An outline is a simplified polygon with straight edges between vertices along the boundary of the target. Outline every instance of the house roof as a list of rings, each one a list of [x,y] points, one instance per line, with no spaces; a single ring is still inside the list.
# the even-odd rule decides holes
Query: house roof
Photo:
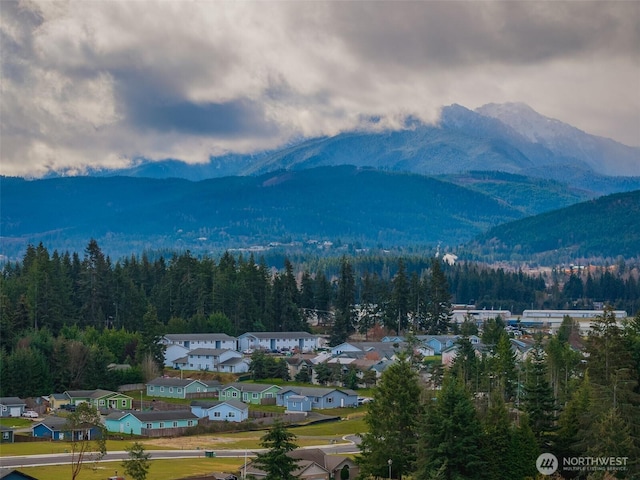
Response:
[[[65,426],[67,422],[67,418],[60,417],[50,416],[39,422],[33,425],[32,424],[32,429],[39,425],[43,425],[49,429],[53,431],[54,430],[61,430],[63,426]]]
[[[0,431],[14,431],[14,429],[10,427],[4,425],[0,425]]]
[[[89,398],[94,394],[95,390],[74,390],[72,391],[65,391],[65,394],[70,398]]]
[[[193,379],[183,379],[171,377],[159,377],[147,383],[147,385],[158,386],[170,386],[185,387],[191,384],[191,383],[198,382],[206,386],[209,386],[201,380]]]
[[[246,392],[262,392],[267,390],[275,386],[279,389],[282,388],[276,385],[266,384],[244,383],[239,383],[237,382],[235,383],[228,384],[220,388],[221,390],[225,390],[230,388],[234,388],[241,391]]]
[[[258,339],[269,339],[273,338],[280,339],[289,339],[312,338],[316,338],[318,337],[307,332],[248,332],[239,336],[238,338],[244,338],[242,337],[252,336]]]
[[[173,361],[174,364],[187,364],[188,362],[188,358],[189,357],[186,356],[178,358]]]
[[[219,349],[201,348],[197,348],[192,350],[188,353],[188,356],[201,355],[207,355],[218,356],[230,350],[228,349]]]
[[[209,409],[217,407],[221,405],[226,404],[239,410],[248,410],[248,405],[243,402],[236,400],[216,401],[212,401],[201,400],[197,401],[192,401],[190,406],[199,407],[205,409]]]
[[[346,460],[349,460],[349,457],[341,455],[329,455],[319,449],[309,448],[311,449],[303,448],[291,451],[289,455],[294,458],[311,461],[332,472],[335,468]]]
[[[0,397],[0,404],[5,405],[26,405],[26,402],[18,397]]]
[[[52,398],[59,401],[65,400],[69,401],[69,397],[63,393],[54,393],[50,395],[50,398]]]
[[[247,360],[241,357],[233,357],[219,363],[219,365],[226,366],[237,365],[241,363],[245,363],[248,361]]]
[[[38,480],[37,478],[15,469],[6,469],[2,468],[4,469],[0,469],[0,479],[2,479],[11,476],[11,478],[19,478],[25,480]]]
[[[188,334],[167,334],[163,337],[172,341],[214,341],[218,340],[223,341],[232,341],[236,340],[236,338],[223,333],[192,333]]]
[[[189,410],[178,410],[156,411],[147,411],[143,412],[131,410],[126,410],[122,411],[113,412],[106,417],[106,419],[113,420],[120,420],[128,415],[133,416],[141,422],[161,421],[182,420],[191,420],[199,418]]]
[[[357,392],[349,389],[343,388],[329,388],[307,387],[290,387],[280,391],[279,394],[283,394],[287,392],[291,391],[298,395],[310,397],[322,397],[327,395],[335,391],[339,391],[346,394],[351,396],[353,395],[358,396]]]
[[[93,393],[89,396],[93,399],[97,399],[102,398],[108,396],[123,396],[127,397],[124,394],[100,389],[94,390]]]

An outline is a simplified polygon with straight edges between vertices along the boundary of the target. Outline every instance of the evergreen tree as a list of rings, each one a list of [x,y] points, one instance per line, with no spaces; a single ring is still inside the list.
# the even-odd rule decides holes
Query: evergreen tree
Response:
[[[519,424],[513,432],[512,439],[512,451],[518,454],[508,460],[509,469],[513,476],[510,478],[517,479],[521,479],[536,478],[537,473],[536,464],[536,460],[540,453],[535,435],[532,429],[527,415],[524,414],[520,416]]]
[[[428,290],[427,310],[425,313],[425,324],[424,328],[428,334],[442,334],[447,332],[452,314],[451,296],[447,280],[442,268],[440,260],[433,257],[431,264],[431,274],[428,283]]]
[[[483,451],[484,440],[481,425],[469,393],[465,388],[463,382],[453,376],[446,376],[443,385],[434,402],[428,405],[423,418],[418,446],[417,478],[427,478],[442,469],[446,480],[461,479],[482,479],[486,467]]]
[[[298,448],[295,442],[296,437],[285,428],[282,423],[276,422],[261,439],[261,446],[269,451],[257,454],[256,458],[252,463],[257,467],[266,472],[265,480],[294,480],[297,478],[293,473],[298,469],[297,460],[287,454]]]
[[[385,476],[388,468],[388,460],[392,460],[392,470],[395,479],[411,473],[416,457],[416,445],[422,406],[420,402],[421,390],[416,372],[412,370],[411,364],[405,356],[401,354],[398,361],[385,370],[373,395],[373,401],[368,404],[368,410],[365,416],[368,432],[362,435],[361,454],[358,458],[362,475]]]
[[[351,264],[347,261],[346,257],[342,257],[339,276],[337,297],[335,303],[335,322],[332,331],[330,341],[330,346],[335,346],[346,341],[349,335],[354,332],[354,321],[355,317],[353,308],[355,299],[355,280],[353,270]]]
[[[404,263],[401,258],[398,262],[398,270],[392,281],[391,300],[388,306],[387,319],[386,323],[389,329],[394,329],[399,336],[408,326],[409,298],[409,286]]]
[[[504,401],[508,401],[514,397],[517,386],[517,366],[516,355],[512,348],[510,339],[505,331],[500,337],[496,346],[494,359],[495,373],[497,376],[499,388],[501,389]]]
[[[524,388],[524,408],[530,419],[531,427],[542,450],[548,450],[553,443],[552,434],[555,430],[556,412],[556,404],[551,387],[548,380],[548,369],[540,337],[538,337],[526,367],[527,379]]]

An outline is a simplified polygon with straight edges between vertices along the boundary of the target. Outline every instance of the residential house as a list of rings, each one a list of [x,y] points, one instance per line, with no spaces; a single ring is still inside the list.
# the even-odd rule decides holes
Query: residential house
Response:
[[[239,400],[246,403],[257,404],[262,404],[264,400],[273,400],[275,404],[276,395],[280,391],[281,387],[274,385],[245,383],[234,383],[221,387],[219,394],[219,400]]]
[[[281,390],[276,397],[276,404],[280,406],[286,406],[288,397],[292,396],[299,396],[308,397],[311,401],[311,407],[314,409],[321,409],[345,407],[356,407],[358,404],[357,400],[358,396],[357,392],[344,388],[329,388],[307,387],[289,387]]]
[[[235,350],[219,349],[201,348],[197,348],[187,353],[187,369],[192,370],[220,371],[220,364],[231,361],[227,366],[238,365],[242,365],[243,355]],[[245,373],[248,370],[248,363],[245,363],[246,367]]]
[[[238,350],[236,338],[223,333],[191,333],[189,334],[167,334],[162,338],[161,342],[165,347],[165,366],[172,366],[174,361],[179,358],[184,357],[192,350],[200,348],[213,349],[234,350]]]
[[[209,384],[203,381],[194,379],[184,379],[168,377],[159,377],[146,384],[146,390],[147,396],[156,397],[179,398],[183,399],[190,398],[191,394],[211,393],[211,397],[215,397],[218,390],[217,382]]]
[[[450,367],[453,363],[457,354],[459,347],[460,346],[456,343],[442,351],[442,355],[441,362],[444,367]],[[479,343],[471,343],[474,350],[476,357],[480,358],[482,355],[486,354],[490,351],[485,344]]]
[[[18,397],[0,397],[0,417],[20,417],[25,410],[26,402]]]
[[[218,364],[218,371],[222,373],[234,373],[236,374],[249,372],[250,366],[251,361],[243,356],[241,357],[233,357],[226,360],[222,361]]]
[[[132,434],[146,436],[174,436],[181,435],[185,429],[197,425],[198,421],[198,417],[189,410],[170,410],[166,411],[131,411],[113,412],[105,417],[105,427],[109,432],[116,433]]]
[[[101,429],[95,426],[81,427],[70,430],[67,425],[67,419],[62,417],[49,416],[42,421],[35,424],[31,427],[33,437],[40,438],[48,438],[52,440],[76,440],[98,438],[102,435]]]
[[[14,430],[13,428],[2,425],[0,425],[0,443],[13,443],[14,441]]]
[[[243,352],[248,352],[257,350],[270,351],[295,351],[305,353],[315,351],[319,346],[319,337],[306,332],[248,332],[238,337],[238,349]]]
[[[371,360],[396,359],[398,352],[404,350],[408,347],[408,343],[376,342],[346,342],[331,348],[331,354],[335,357],[339,355],[347,355],[351,354],[352,358],[366,358]]]
[[[65,406],[70,404],[71,400],[66,394],[62,393],[54,393],[49,396],[49,405],[52,410],[57,410],[65,407]]]
[[[516,339],[510,339],[511,347],[512,351],[515,353],[517,361],[525,361],[533,348],[534,343],[532,340]]]
[[[0,469],[0,480],[38,480],[37,478],[15,469],[6,469],[2,468],[4,469]]]
[[[213,421],[222,421],[241,422],[248,419],[249,411],[248,405],[238,400],[229,400],[225,401],[193,401],[191,404],[191,410],[198,418],[202,418],[206,417]]]
[[[309,397],[302,395],[288,395],[285,400],[285,412],[302,412],[306,413],[312,411],[312,401]]]
[[[295,379],[298,374],[306,368],[310,379],[313,375],[313,371],[314,363],[312,360],[315,355],[301,354],[297,354],[290,357],[286,357],[285,361],[287,364],[288,369],[290,378]]]
[[[133,398],[122,393],[99,389],[94,390],[81,390],[65,391],[63,394],[69,398],[68,404],[75,405],[85,402],[92,405],[99,410],[108,409],[131,409]]]
[[[358,465],[349,457],[341,455],[329,455],[319,449],[303,449],[299,448],[287,454],[287,455],[299,461],[297,464],[298,468],[293,473],[294,477],[306,480],[324,480],[345,478],[350,479],[356,479],[360,473]],[[258,479],[265,478],[267,474],[251,462],[245,467],[241,467],[240,472],[242,478],[252,476]],[[345,474],[341,475],[344,470]]]

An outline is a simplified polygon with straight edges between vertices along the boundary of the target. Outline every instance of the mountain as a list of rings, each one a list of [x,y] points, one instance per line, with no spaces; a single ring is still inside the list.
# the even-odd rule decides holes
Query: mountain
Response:
[[[475,255],[485,258],[490,257],[495,260],[537,260],[542,262],[553,257],[556,262],[562,257],[567,263],[582,259],[602,258],[615,260],[619,256],[630,258],[637,257],[640,253],[640,190],[632,192],[625,192],[602,197],[554,211],[518,220],[494,227],[465,247]]]
[[[266,244],[283,241],[340,241],[360,244],[364,247],[444,244],[457,246],[493,226],[522,217],[522,212],[491,196],[436,179],[413,174],[384,172],[347,166],[276,172],[253,177],[229,177],[192,182],[181,179],[156,179],[124,177],[72,177],[29,181],[15,178],[2,178],[1,201],[2,254],[10,258],[18,257],[29,243],[43,242],[47,248],[82,252],[91,238],[95,238],[105,251],[114,256],[138,254],[147,249],[189,250],[201,252]]]
[[[405,129],[396,131],[343,133],[332,137],[313,138],[272,152],[262,152],[254,156],[232,155],[212,158],[209,164],[192,166],[173,160],[162,162],[142,162],[130,169],[95,173],[162,178],[172,176],[194,180],[232,175],[259,175],[280,170],[300,170],[322,166],[352,165],[390,171],[416,173],[424,175],[457,175],[473,171],[496,171],[563,182],[570,189],[583,190],[591,198],[605,194],[640,189],[640,148],[626,146],[609,139],[590,135],[562,122],[542,116],[525,104],[488,104],[473,111],[459,105],[453,105],[443,108],[439,125],[426,125],[417,121],[407,120]]]

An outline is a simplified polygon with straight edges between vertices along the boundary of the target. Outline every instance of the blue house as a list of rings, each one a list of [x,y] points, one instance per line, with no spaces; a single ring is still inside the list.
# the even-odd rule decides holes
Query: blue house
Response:
[[[312,402],[310,398],[306,396],[302,395],[290,395],[286,397],[285,404],[285,412],[310,412],[312,409]]]
[[[183,429],[197,425],[198,421],[198,417],[189,410],[170,410],[168,411],[151,411],[147,412],[131,411],[114,412],[105,417],[105,424],[107,431],[114,433],[119,433],[132,434],[146,436],[175,436],[181,434]]]
[[[229,400],[225,401],[195,401],[191,403],[191,412],[199,418],[208,418],[213,421],[222,421],[241,422],[247,419],[249,410],[248,405],[240,401],[234,400]]]
[[[67,427],[67,422],[66,418],[60,417],[49,417],[44,420],[32,426],[32,436],[39,438],[48,438],[52,440],[75,440],[99,438],[102,434],[102,430],[98,427],[82,428],[78,428],[71,430]]]
[[[346,407],[356,407],[358,404],[358,393],[352,390],[341,388],[326,388],[304,387],[290,387],[282,390],[277,394],[276,399],[277,405],[286,407],[289,396],[298,396],[307,397],[311,402],[311,408],[316,409],[322,409]]]

